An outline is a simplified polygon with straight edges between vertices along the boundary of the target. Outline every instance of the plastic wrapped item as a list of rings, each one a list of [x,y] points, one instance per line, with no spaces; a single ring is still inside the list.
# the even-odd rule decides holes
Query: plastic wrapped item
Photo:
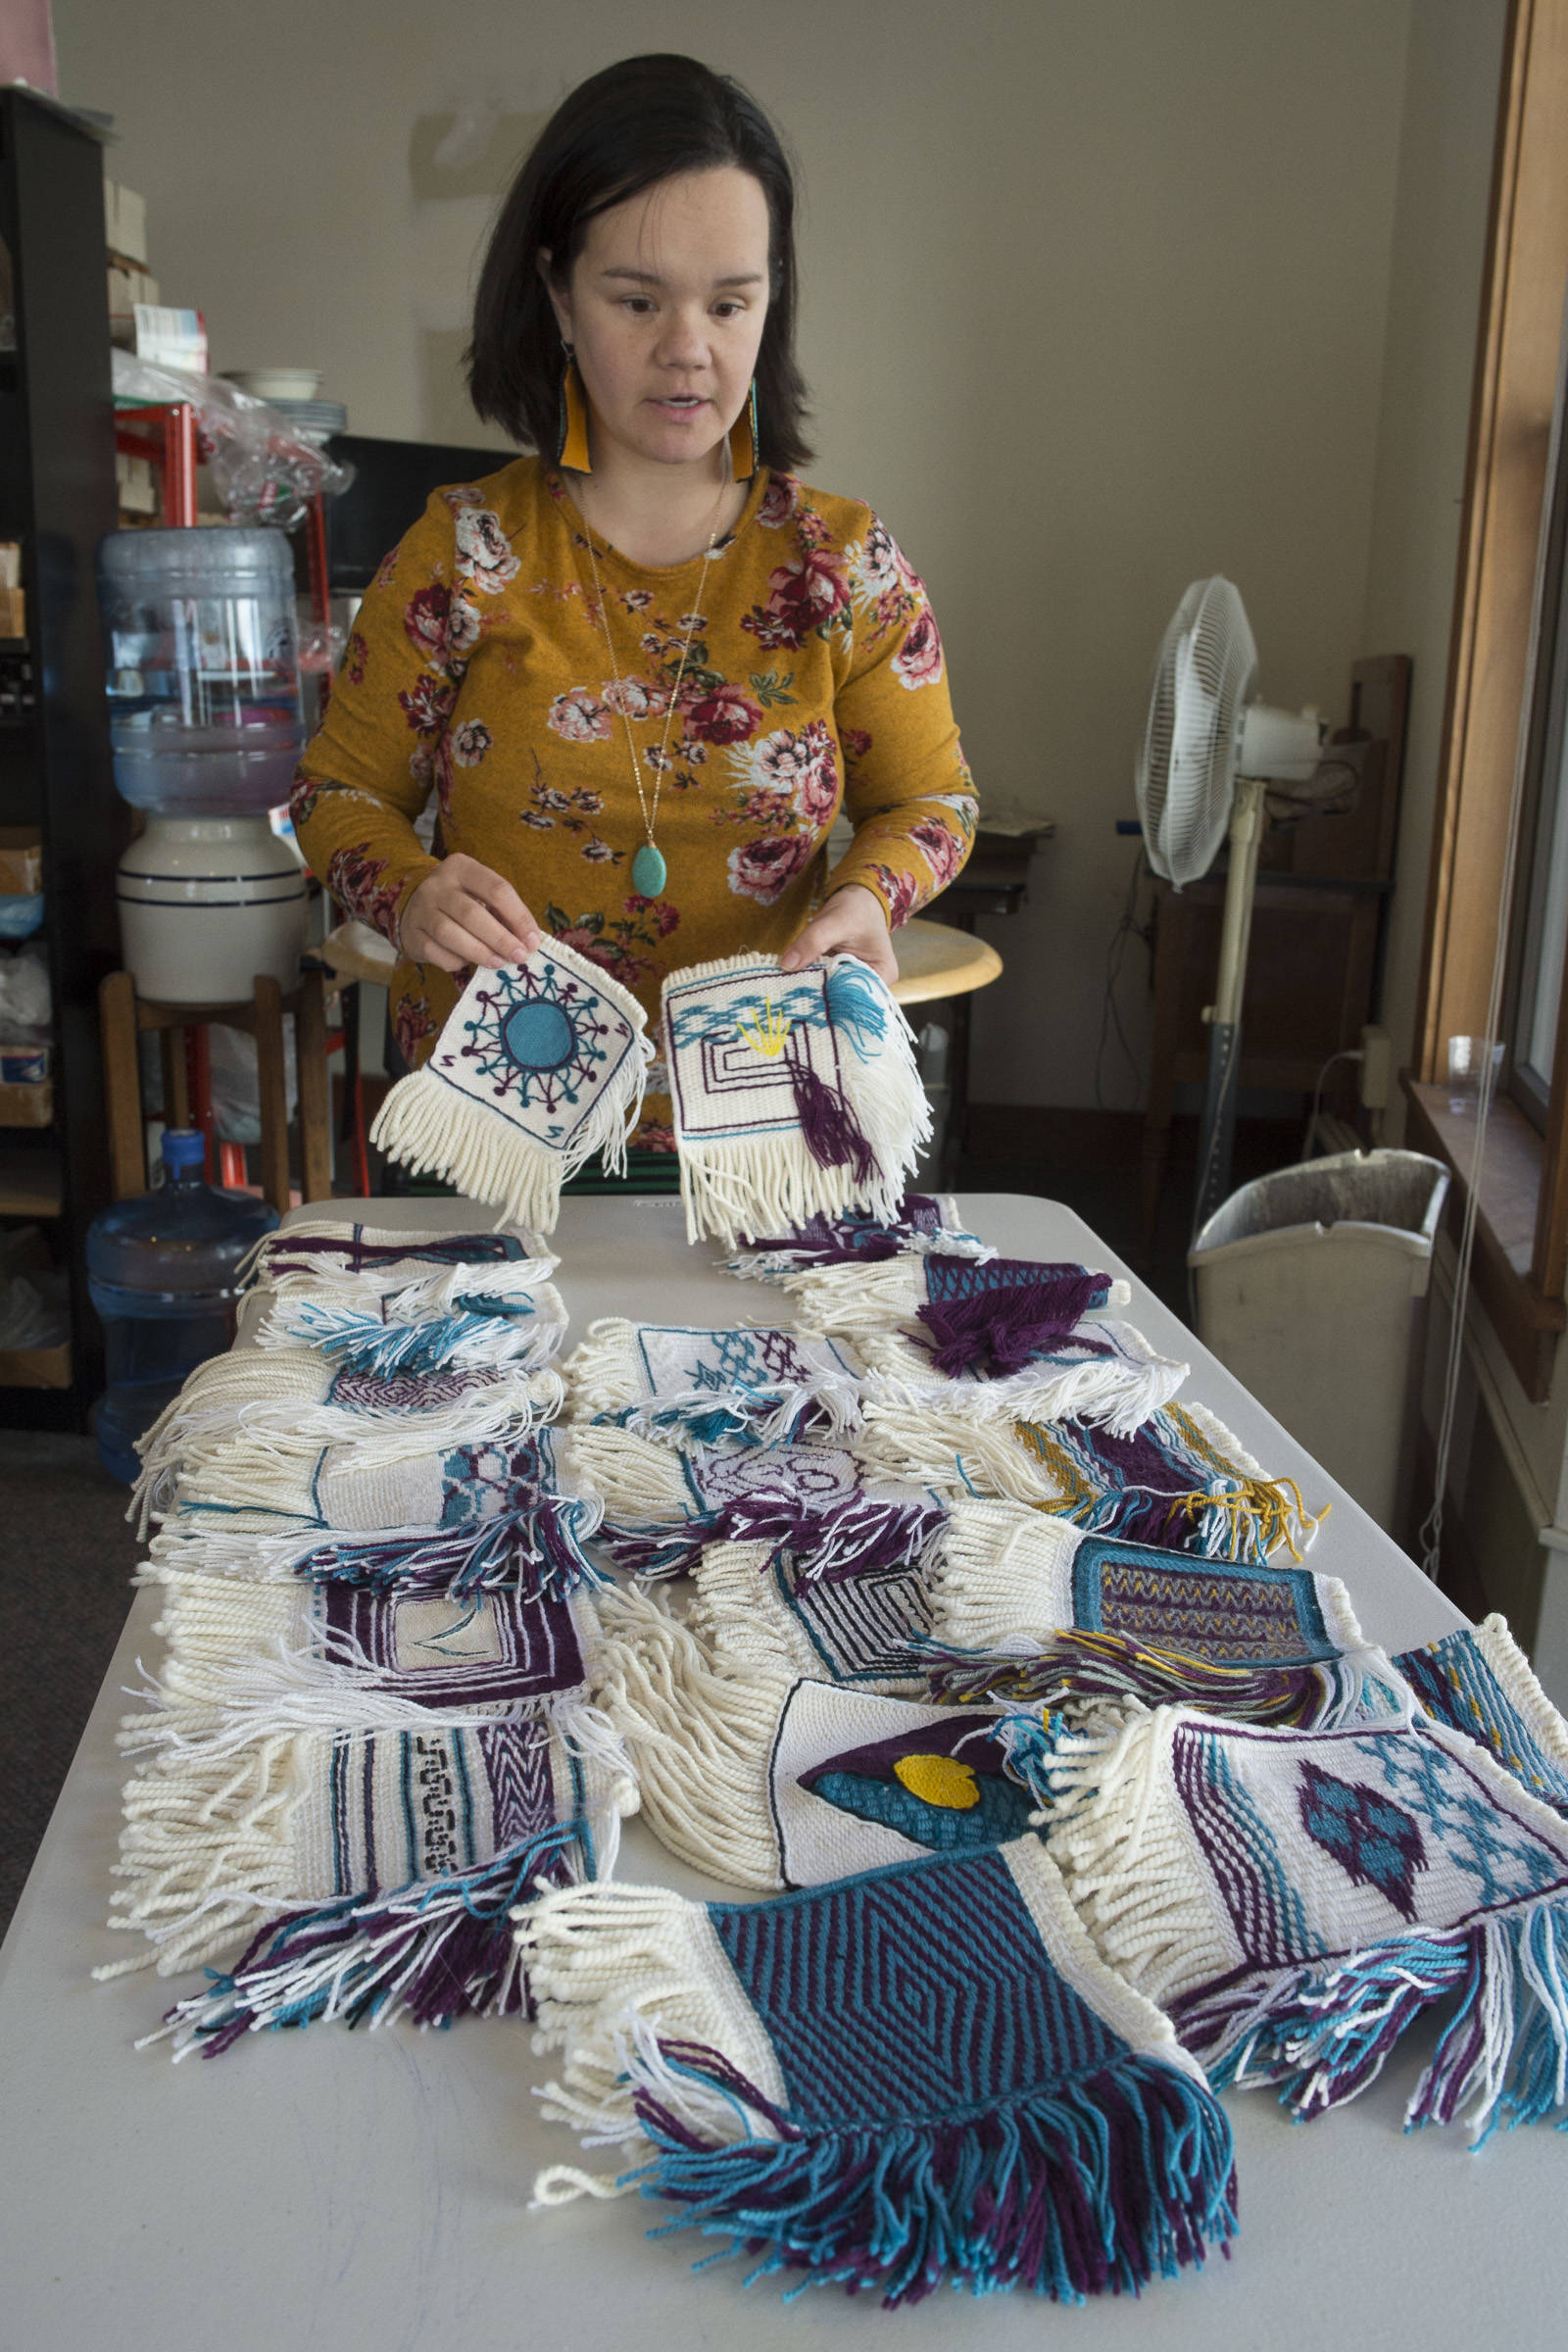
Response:
[[[46,1043],[50,1037],[52,1010],[49,976],[45,952],[41,944],[26,945],[14,950],[0,949],[0,1042],[24,1045]]]
[[[354,482],[354,468],[329,457],[275,409],[222,378],[155,365],[117,349],[113,353],[113,388],[118,401],[150,404],[188,402],[195,411],[201,455],[209,466],[224,513],[232,522],[293,529],[303,518],[315,494],[339,495]]]

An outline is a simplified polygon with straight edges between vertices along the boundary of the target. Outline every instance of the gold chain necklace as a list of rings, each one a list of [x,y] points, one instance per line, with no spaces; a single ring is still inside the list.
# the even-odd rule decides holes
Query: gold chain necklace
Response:
[[[599,621],[614,682],[616,705],[621,714],[645,839],[635,855],[631,871],[632,888],[643,898],[656,899],[663,889],[668,874],[665,859],[656,845],[655,830],[669,737],[700,611],[708,572],[716,545],[724,505],[731,485],[723,483],[703,561],[695,599],[687,616],[687,625],[675,680],[665,711],[663,731],[656,763],[651,807],[644,793],[630,715],[627,710],[624,684],[616,661],[592,537],[592,526],[584,510],[586,536]]]

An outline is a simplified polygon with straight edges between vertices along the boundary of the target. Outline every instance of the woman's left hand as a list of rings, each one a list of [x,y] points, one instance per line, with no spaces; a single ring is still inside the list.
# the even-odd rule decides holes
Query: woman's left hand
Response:
[[[780,957],[780,969],[790,972],[829,953],[853,953],[891,985],[898,978],[898,963],[891,945],[888,922],[880,899],[864,886],[851,884],[834,893]]]

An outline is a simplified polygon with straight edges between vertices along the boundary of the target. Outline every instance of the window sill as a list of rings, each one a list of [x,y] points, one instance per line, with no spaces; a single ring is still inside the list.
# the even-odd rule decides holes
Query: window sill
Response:
[[[1562,1298],[1547,1298],[1532,1273],[1545,1156],[1544,1141],[1512,1102],[1499,1096],[1493,1103],[1485,1158],[1479,1174],[1479,1205],[1472,1268],[1473,1287],[1530,1401],[1544,1402],[1549,1389],[1558,1336],[1568,1324],[1568,1310]],[[1453,1177],[1446,1214],[1449,1233],[1457,1245],[1475,1158],[1475,1119],[1450,1113],[1446,1086],[1418,1083],[1402,1072],[1401,1083],[1409,1104],[1408,1145],[1446,1162]]]

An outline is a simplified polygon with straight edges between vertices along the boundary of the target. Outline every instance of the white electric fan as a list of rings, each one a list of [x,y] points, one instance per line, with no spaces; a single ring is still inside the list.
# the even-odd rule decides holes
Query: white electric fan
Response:
[[[1265,792],[1277,787],[1311,787],[1320,777],[1323,727],[1314,710],[1292,713],[1256,701],[1257,653],[1240,594],[1230,581],[1216,575],[1189,586],[1161,643],[1136,786],[1137,805],[1150,865],[1178,890],[1204,875],[1229,833],[1230,851],[1215,999],[1204,1012],[1209,1038],[1194,1230],[1219,1205],[1229,1187],[1241,1045],[1241,1014]],[[1335,762],[1341,791],[1348,761]]]

